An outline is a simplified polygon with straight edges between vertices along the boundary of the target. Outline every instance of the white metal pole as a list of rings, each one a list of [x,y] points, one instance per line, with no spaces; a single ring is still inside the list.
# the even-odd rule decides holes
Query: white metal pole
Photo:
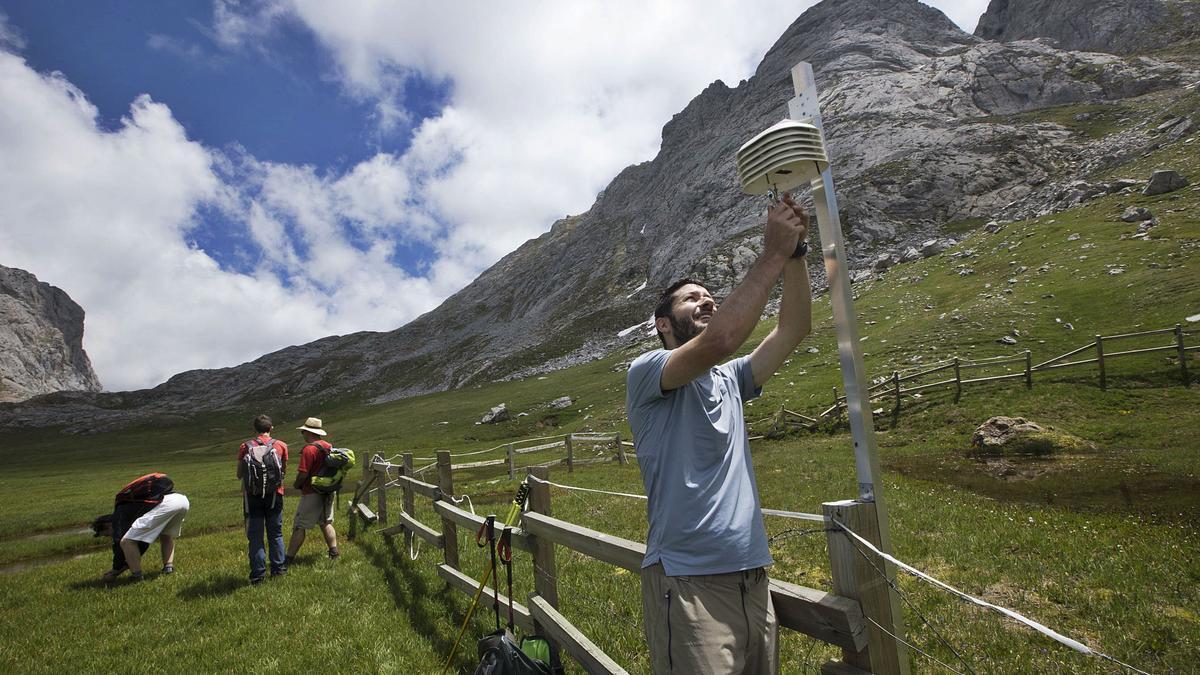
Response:
[[[839,357],[855,454],[859,499],[876,503],[884,551],[891,552],[886,513],[881,492],[881,473],[871,411],[867,394],[867,382],[859,339],[859,332],[854,311],[844,244],[831,169],[827,168],[811,185],[822,246],[838,345]],[[808,62],[801,62],[790,71],[797,96],[789,101],[789,115],[792,119],[808,121],[818,128],[827,154],[830,148],[825,141],[813,69]]]

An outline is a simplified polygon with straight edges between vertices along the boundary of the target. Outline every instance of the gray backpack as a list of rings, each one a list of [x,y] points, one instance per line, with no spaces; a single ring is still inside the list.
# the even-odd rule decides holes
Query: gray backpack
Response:
[[[282,484],[283,476],[283,469],[282,462],[277,452],[274,439],[268,438],[265,444],[255,438],[246,442],[247,451],[243,459],[244,469],[243,478],[246,495],[261,498],[274,497]]]

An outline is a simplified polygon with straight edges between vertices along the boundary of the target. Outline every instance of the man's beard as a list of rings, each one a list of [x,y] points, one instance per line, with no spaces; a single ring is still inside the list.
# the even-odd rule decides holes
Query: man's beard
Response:
[[[672,334],[675,338],[679,346],[681,346],[697,336],[706,328],[706,325],[700,324],[689,317],[684,320],[679,320],[673,315],[669,315],[668,317],[672,330]]]

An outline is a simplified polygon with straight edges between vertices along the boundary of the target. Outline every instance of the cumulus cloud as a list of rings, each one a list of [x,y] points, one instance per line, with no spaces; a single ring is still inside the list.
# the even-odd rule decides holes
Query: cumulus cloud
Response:
[[[390,263],[391,247],[407,238],[428,242],[437,232],[427,223],[405,230],[389,229],[395,218],[405,218],[405,198],[395,177],[394,158],[379,156],[339,178],[322,178],[309,168],[264,164],[249,158],[227,158],[191,140],[166,106],[144,95],[133,102],[119,129],[106,132],[97,125],[97,111],[82,92],[59,74],[40,75],[15,55],[0,52],[0,192],[0,262],[30,271],[67,291],[87,312],[85,346],[106,388],[119,390],[153,385],[182,370],[235,364],[279,348],[336,333],[396,327],[424,311],[463,282],[458,274],[415,277]],[[245,224],[265,263],[245,273],[224,269],[204,251],[186,244],[202,204]],[[351,245],[356,227],[364,235],[362,248]]]

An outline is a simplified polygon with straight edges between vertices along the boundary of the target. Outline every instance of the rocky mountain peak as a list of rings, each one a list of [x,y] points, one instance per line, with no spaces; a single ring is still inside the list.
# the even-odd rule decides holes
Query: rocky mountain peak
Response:
[[[858,68],[868,63],[884,64],[899,70],[908,67],[910,59],[903,57],[906,52],[934,54],[956,46],[975,43],[977,39],[962,30],[940,11],[915,0],[824,0],[802,14],[784,33],[766,55],[756,74],[785,72],[798,61],[809,61],[817,69],[853,54],[860,55],[860,59],[852,59],[848,67]]]
[[[84,310],[62,290],[41,281],[25,270],[0,266],[0,401],[20,401],[39,395],[62,391],[101,391],[101,385],[82,346],[84,326]]]

